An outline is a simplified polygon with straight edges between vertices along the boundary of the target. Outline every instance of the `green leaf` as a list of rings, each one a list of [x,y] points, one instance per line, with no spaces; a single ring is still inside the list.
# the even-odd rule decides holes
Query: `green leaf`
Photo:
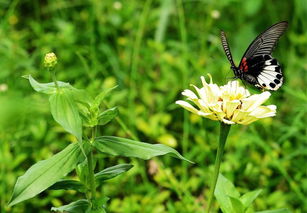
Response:
[[[59,207],[53,207],[52,206],[51,211],[55,211],[73,213],[86,213],[90,212],[91,205],[90,202],[84,199],[82,199],[71,203],[70,204]]]
[[[291,213],[288,209],[284,208],[282,209],[270,210],[260,211],[255,212],[257,213]]]
[[[81,182],[85,185],[87,185],[88,181],[88,167],[87,160],[86,160],[81,163],[77,165],[76,170],[77,175]]]
[[[77,102],[79,104],[83,105],[87,107],[91,107],[90,106],[93,101],[93,99],[85,90],[79,89],[77,89],[71,86],[71,89],[69,90],[71,95],[75,102]]]
[[[101,103],[107,94],[109,93],[118,87],[117,85],[113,87],[105,90],[100,93],[100,94],[96,96],[93,105],[94,103],[94,106],[98,107]]]
[[[17,180],[10,203],[8,204],[11,206],[28,199],[31,198],[40,193],[52,185],[65,176],[71,171],[75,168],[78,163],[84,160],[84,156],[81,151],[77,143],[73,143],[68,146],[63,150],[50,158],[46,160],[40,161],[29,168],[25,174],[17,179]]]
[[[54,119],[67,131],[77,137],[78,141],[82,141],[82,125],[81,118],[80,118],[77,106],[73,99],[70,95],[69,91],[65,90],[61,91],[51,95],[49,99],[50,103],[51,111],[52,114]]]
[[[56,93],[57,90],[55,86],[54,82],[48,83],[40,83],[35,80],[31,75],[27,75],[29,76],[23,76],[28,79],[33,89],[38,92],[48,94],[52,94]],[[65,82],[57,81],[59,87],[62,88],[71,88],[71,86],[70,84]]]
[[[174,157],[193,163],[193,162],[188,160],[181,155],[174,149],[165,145],[161,144],[151,144],[132,140],[118,137],[108,136],[103,136],[95,139],[93,146],[97,148],[101,152],[117,156],[134,157],[140,158],[146,160],[147,160],[153,157],[158,156],[169,154]]]
[[[101,208],[99,209],[92,210],[94,209],[92,209],[88,212],[86,213],[108,213],[104,210],[106,209]]]
[[[240,199],[243,204],[247,209],[251,204],[259,195],[262,191],[262,189],[257,189],[259,190],[253,190],[255,191],[248,192],[242,196],[241,197]]]
[[[113,166],[105,169],[95,174],[95,180],[101,182],[105,181],[106,180],[111,179],[123,173],[128,171],[129,170],[134,166],[130,164],[118,164],[120,165]]]
[[[111,121],[114,118],[118,115],[118,111],[117,107],[113,107],[113,108],[107,110],[101,113],[98,117],[99,121],[99,125],[104,125]]]
[[[244,213],[245,211],[244,212],[245,207],[244,206],[240,200],[240,199],[233,197],[229,196],[230,202],[231,200],[232,209],[233,209],[235,213]]]
[[[97,198],[92,200],[92,208],[89,213],[103,213],[107,212],[105,210],[107,201],[111,198],[104,196],[102,197],[97,199]]]
[[[219,175],[215,191],[214,193],[217,200],[220,205],[223,212],[226,213],[232,213],[234,212],[231,200],[230,201],[230,197],[237,198],[239,198],[240,194],[239,193],[231,182],[227,179],[221,174],[219,174]]]
[[[59,181],[58,181],[50,187],[49,186],[48,190],[63,190],[61,189],[70,190],[74,190],[82,192],[84,192],[86,188],[85,187],[80,181],[72,180],[61,180]]]

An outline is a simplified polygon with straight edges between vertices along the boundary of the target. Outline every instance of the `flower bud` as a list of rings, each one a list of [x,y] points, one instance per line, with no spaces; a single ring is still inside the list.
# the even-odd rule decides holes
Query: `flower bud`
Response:
[[[47,53],[44,58],[44,65],[46,68],[50,68],[50,69],[54,68],[57,63],[57,58],[55,54],[56,53],[50,52],[52,53]]]

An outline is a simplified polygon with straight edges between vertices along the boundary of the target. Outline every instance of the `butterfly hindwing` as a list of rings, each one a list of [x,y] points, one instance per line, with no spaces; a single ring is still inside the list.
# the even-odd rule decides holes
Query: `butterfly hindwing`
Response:
[[[280,66],[277,60],[270,55],[260,55],[246,59],[244,63],[241,63],[246,66],[242,66],[245,71],[243,77],[247,82],[252,84],[259,88],[270,90],[275,90],[279,89],[283,82],[283,77]]]

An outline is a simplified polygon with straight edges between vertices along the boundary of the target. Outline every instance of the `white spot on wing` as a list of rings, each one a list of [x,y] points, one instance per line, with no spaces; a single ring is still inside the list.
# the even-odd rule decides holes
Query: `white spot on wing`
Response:
[[[267,60],[265,61],[265,65],[272,65],[273,63],[271,62],[275,61],[275,65],[274,63],[275,66],[280,64],[278,62],[277,60],[272,58],[272,59]]]
[[[280,79],[277,78],[277,75],[282,75],[282,73],[280,69],[280,66],[277,60],[271,57],[271,59],[265,60],[265,62],[262,69],[257,77],[258,84],[255,86],[258,86],[264,89],[272,90],[276,90],[280,88],[283,83],[283,77]],[[277,67],[279,71],[280,72],[275,71],[276,69]],[[274,86],[275,85],[274,89],[272,86]]]
[[[268,65],[270,66],[266,66],[262,69],[269,71],[275,71],[275,68],[279,66],[277,65]]]

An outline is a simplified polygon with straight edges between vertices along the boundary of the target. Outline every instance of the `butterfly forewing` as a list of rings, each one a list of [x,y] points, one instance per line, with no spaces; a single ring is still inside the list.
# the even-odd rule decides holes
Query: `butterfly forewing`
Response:
[[[265,31],[262,33],[250,44],[242,58],[242,59],[247,58],[254,57],[260,55],[271,55],[272,51],[278,40],[285,31],[287,29],[288,23],[289,22],[283,21],[273,25]]]

